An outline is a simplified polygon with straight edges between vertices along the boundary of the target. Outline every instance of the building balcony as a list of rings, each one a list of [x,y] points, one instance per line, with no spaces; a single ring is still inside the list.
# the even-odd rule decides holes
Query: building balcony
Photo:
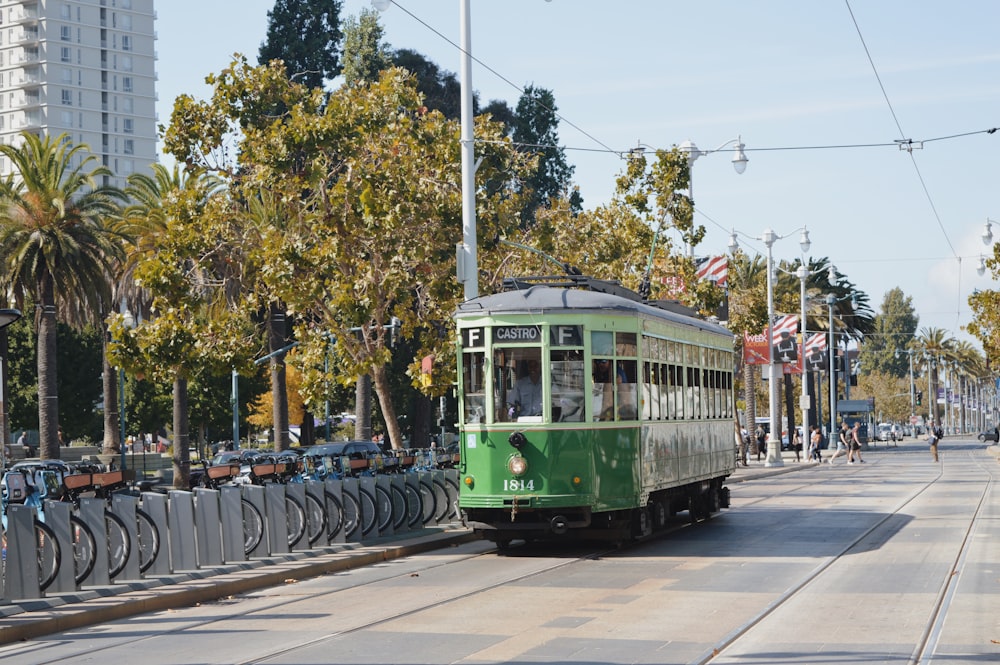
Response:
[[[23,29],[13,35],[11,42],[15,44],[31,44],[39,42],[39,30],[32,28],[34,29]]]
[[[10,18],[10,23],[17,25],[36,24],[39,19],[39,14],[36,3],[32,3],[28,4],[25,4],[20,7],[20,11],[16,11]]]

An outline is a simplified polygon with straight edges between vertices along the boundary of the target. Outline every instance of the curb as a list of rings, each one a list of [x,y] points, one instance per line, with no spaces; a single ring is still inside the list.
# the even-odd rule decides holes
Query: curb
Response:
[[[328,552],[276,562],[272,558],[255,566],[253,562],[224,567],[228,572],[213,575],[211,570],[164,578],[165,583],[157,585],[157,580],[145,580],[134,585],[124,584],[21,604],[22,613],[0,618],[0,645],[16,642],[146,613],[209,602],[233,595],[396,559],[433,550],[454,546],[480,539],[470,530],[462,528],[419,536],[394,542],[378,543]]]

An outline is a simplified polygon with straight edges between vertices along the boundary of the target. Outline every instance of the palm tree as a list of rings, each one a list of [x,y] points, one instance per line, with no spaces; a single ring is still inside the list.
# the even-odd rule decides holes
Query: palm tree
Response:
[[[921,352],[930,377],[930,384],[928,396],[931,420],[940,425],[941,417],[937,407],[937,396],[939,388],[939,377],[938,373],[941,363],[951,359],[954,346],[954,339],[943,329],[931,327],[932,328],[922,328],[913,346]]]
[[[105,183],[112,174],[106,167],[92,164],[96,159],[85,145],[71,145],[67,134],[54,138],[22,132],[20,145],[0,145],[0,154],[10,160],[16,173],[0,183],[0,282],[19,308],[29,299],[36,305],[36,315],[40,453],[42,458],[59,458],[56,350],[56,317],[71,325],[79,326],[99,318],[110,302],[109,276],[115,263],[123,254],[120,233],[113,224],[124,198],[121,191]]]

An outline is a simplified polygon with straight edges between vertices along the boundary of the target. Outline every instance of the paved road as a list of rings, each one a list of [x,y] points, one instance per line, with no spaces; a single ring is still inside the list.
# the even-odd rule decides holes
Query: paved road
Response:
[[[103,598],[44,611],[26,612],[0,620],[0,638],[51,635],[0,648],[4,664],[75,661],[99,648],[104,663],[134,662],[140,648],[144,665],[160,662],[395,662],[630,662],[811,663],[940,662],[984,662],[1000,658],[1000,604],[996,548],[1000,502],[992,480],[999,468],[982,443],[947,439],[941,447],[941,464],[933,464],[922,441],[869,451],[864,465],[840,466],[789,463],[775,470],[753,462],[732,478],[733,508],[715,520],[618,553],[586,559],[587,552],[543,549],[497,558],[487,543],[466,543],[462,529],[445,530],[380,546],[361,548],[225,576]],[[106,620],[169,607],[177,609],[84,628],[77,617]],[[449,541],[454,547],[399,558]],[[220,594],[225,601],[188,606]]]

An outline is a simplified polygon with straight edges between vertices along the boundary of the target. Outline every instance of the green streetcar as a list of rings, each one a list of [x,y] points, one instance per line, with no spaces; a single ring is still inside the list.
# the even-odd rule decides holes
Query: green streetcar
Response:
[[[507,280],[503,292],[466,301],[457,310],[461,463],[459,505],[471,527],[503,549],[514,539],[604,538],[619,541],[644,536],[666,525],[668,516],[687,510],[693,522],[730,505],[725,480],[735,469],[734,437],[733,334],[723,327],[644,300],[619,284],[580,276]]]

